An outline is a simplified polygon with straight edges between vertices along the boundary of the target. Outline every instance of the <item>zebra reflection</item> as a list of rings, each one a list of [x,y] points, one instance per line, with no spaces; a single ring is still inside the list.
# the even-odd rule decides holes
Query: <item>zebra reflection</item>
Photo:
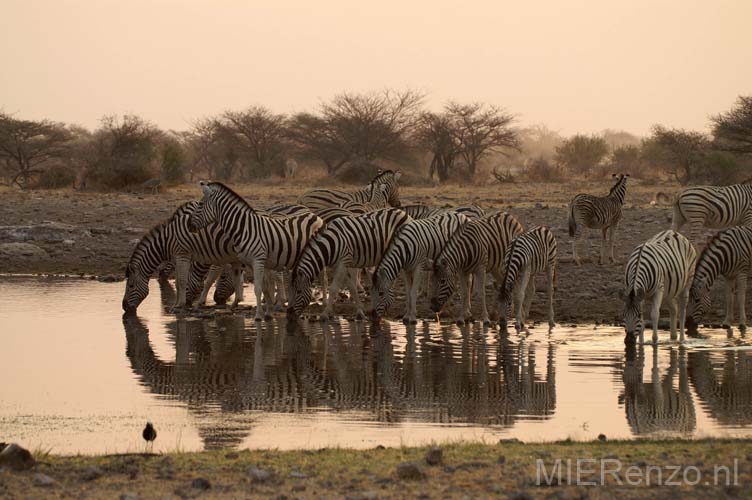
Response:
[[[746,350],[730,350],[721,353],[698,350],[690,353],[688,362],[690,379],[702,404],[708,411],[711,417],[722,426],[748,426],[752,421],[752,355]]]

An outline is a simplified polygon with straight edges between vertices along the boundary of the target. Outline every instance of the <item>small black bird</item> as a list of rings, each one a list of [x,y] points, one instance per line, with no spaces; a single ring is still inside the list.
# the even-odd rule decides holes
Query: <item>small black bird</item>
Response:
[[[153,443],[157,436],[157,433],[151,422],[147,422],[147,423],[142,433],[143,439],[149,443]]]

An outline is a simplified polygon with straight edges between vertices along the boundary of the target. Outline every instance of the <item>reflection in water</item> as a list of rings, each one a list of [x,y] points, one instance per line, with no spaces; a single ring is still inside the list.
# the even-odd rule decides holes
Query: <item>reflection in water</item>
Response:
[[[723,425],[736,426],[749,426],[752,421],[752,357],[749,350],[733,349],[729,349],[719,352],[715,352],[703,350],[689,353],[689,376],[703,405],[709,412],[712,418]]]
[[[650,382],[643,382],[643,373],[645,366],[645,355],[644,346],[626,345],[623,377],[624,389],[619,398],[620,403],[624,404],[627,420],[632,431],[636,435],[656,433],[678,433],[685,434],[693,432],[696,427],[695,411],[687,376],[687,353],[684,347],[669,347],[669,364],[662,377],[658,364],[658,350],[651,348]]]

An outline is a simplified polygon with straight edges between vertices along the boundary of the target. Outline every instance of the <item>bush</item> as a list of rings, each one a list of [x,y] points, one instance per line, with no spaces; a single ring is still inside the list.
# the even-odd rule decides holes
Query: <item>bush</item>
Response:
[[[376,176],[380,167],[379,166],[369,162],[352,162],[341,170],[337,177],[341,181],[345,183],[361,185],[368,184],[372,178]]]
[[[744,181],[749,175],[749,170],[748,166],[743,165],[743,160],[731,154],[718,151],[714,151],[707,154],[703,160],[701,166],[696,169],[696,175],[693,180],[696,181],[716,185],[728,185],[738,183]]]
[[[75,185],[76,177],[76,172],[72,167],[65,165],[54,165],[42,172],[32,186],[35,189],[56,189],[66,187],[72,187]]]
[[[539,182],[562,182],[566,178],[564,170],[561,166],[550,163],[541,157],[528,163],[523,171],[528,181]]]

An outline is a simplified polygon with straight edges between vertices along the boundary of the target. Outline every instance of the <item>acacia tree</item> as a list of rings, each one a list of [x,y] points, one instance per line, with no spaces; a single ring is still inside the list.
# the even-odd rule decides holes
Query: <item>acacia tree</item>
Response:
[[[710,144],[708,137],[699,132],[680,129],[669,129],[657,124],[653,129],[651,138],[658,147],[666,166],[678,182],[686,184],[696,177],[703,166]]]
[[[608,153],[608,146],[606,142],[602,137],[596,136],[589,136],[577,134],[564,141],[561,145],[556,148],[556,162],[570,170],[570,171],[580,175],[586,175],[591,174],[594,170],[606,157]]]
[[[325,166],[328,174],[336,174],[350,158],[348,154],[343,154],[342,145],[335,128],[324,118],[310,113],[299,113],[289,121],[287,129],[288,137],[298,149],[301,155],[311,159],[321,161]]]
[[[249,174],[269,174],[273,168],[281,163],[285,148],[284,143],[286,135],[286,119],[285,115],[273,113],[266,108],[259,106],[252,106],[243,111],[228,111],[222,114],[217,120],[220,135],[234,142],[238,150],[250,156],[251,162]]]
[[[46,120],[40,121],[22,120],[16,119],[5,113],[0,112],[0,159],[4,160],[10,184],[24,188],[28,187],[32,178],[43,172],[45,166],[50,160],[64,157],[68,150],[68,144],[72,137],[70,131],[66,129],[64,125]]]
[[[730,152],[749,155],[752,154],[752,96],[739,96],[733,108],[726,113],[722,113],[712,118],[713,125],[714,145],[717,149]]]
[[[455,135],[452,129],[452,119],[445,113],[440,114],[429,112],[424,112],[421,117],[416,128],[415,138],[417,142],[431,153],[432,158],[429,170],[429,177],[437,176],[440,182],[448,180],[449,172],[454,165],[455,160],[461,151],[461,144],[455,139]]]
[[[451,102],[444,108],[451,124],[450,128],[456,142],[461,145],[459,153],[464,160],[468,168],[470,176],[475,175],[479,161],[489,153],[493,151],[503,152],[508,148],[519,150],[520,144],[517,131],[511,127],[515,117],[498,107],[480,103],[462,104]]]

